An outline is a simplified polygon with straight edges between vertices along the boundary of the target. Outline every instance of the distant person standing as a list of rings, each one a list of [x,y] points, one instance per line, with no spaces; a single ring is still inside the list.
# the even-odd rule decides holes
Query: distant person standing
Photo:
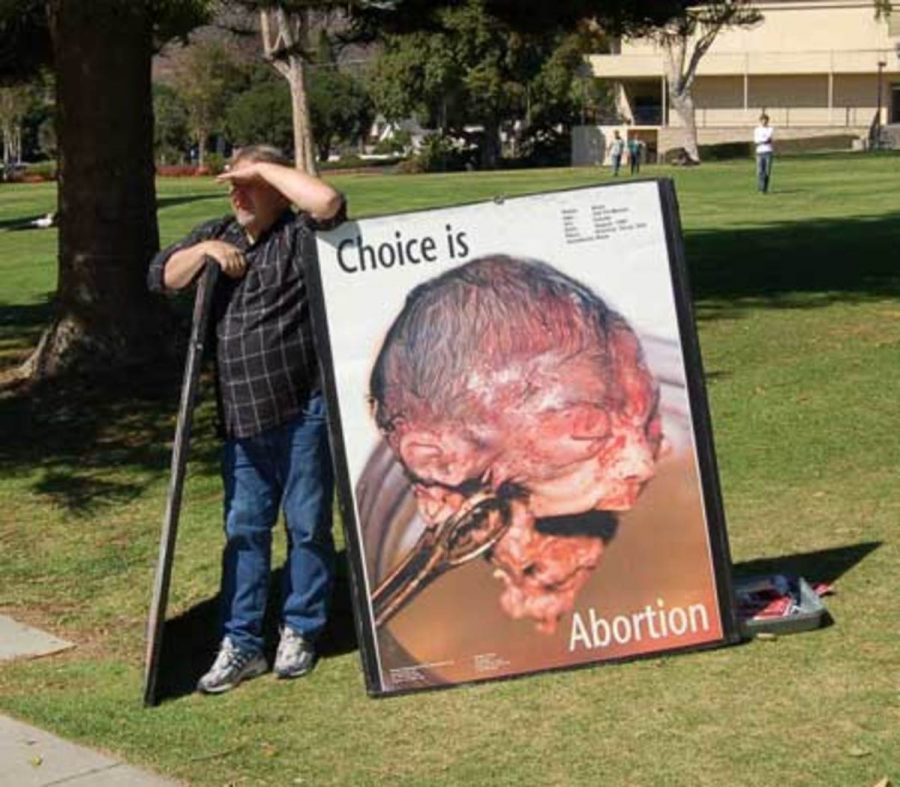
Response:
[[[769,116],[763,113],[759,120],[759,124],[754,130],[754,139],[756,154],[758,190],[762,193],[767,193],[771,174],[773,157],[773,147],[772,142],[774,130],[769,124]]]
[[[611,161],[613,169],[613,175],[618,176],[622,161],[622,159],[625,149],[625,143],[622,139],[619,132],[615,130],[614,137],[611,147]]]
[[[642,144],[640,140],[635,137],[631,137],[628,142],[628,146],[630,170],[630,175],[639,174],[642,154]]]

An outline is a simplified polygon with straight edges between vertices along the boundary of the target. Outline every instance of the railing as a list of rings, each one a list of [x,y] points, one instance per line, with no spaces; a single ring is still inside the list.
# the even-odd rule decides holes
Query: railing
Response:
[[[782,128],[812,126],[855,127],[868,127],[873,107],[834,107],[830,110],[826,107],[782,107],[766,106],[765,110],[772,124]],[[757,123],[760,111],[759,107],[744,109],[724,109],[710,108],[699,106],[694,110],[697,127],[752,126]],[[678,125],[677,116],[673,111],[670,115],[670,125]]]
[[[634,125],[653,126],[658,126],[662,125],[662,107],[660,106],[637,107],[632,111]]]
[[[737,52],[709,52],[700,61],[697,74],[701,76],[717,75],[812,74],[840,73],[845,74],[874,72],[880,60],[888,64],[885,73],[900,73],[900,60],[894,48],[874,48],[853,50],[759,51]],[[645,53],[599,54],[588,56],[596,77],[603,78],[639,78],[660,77],[664,74],[662,53],[649,52]]]

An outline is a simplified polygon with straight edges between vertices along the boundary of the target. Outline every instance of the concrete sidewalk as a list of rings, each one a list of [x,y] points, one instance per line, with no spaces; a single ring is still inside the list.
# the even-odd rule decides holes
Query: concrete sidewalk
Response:
[[[0,715],[0,787],[47,787],[51,785],[64,785],[68,787],[174,787],[177,783],[127,765],[87,748],[73,744],[34,727]],[[6,616],[0,615],[0,661],[26,656],[46,656],[75,646],[49,634],[22,624]]]
[[[0,787],[47,787],[51,785],[64,785],[68,787],[175,787],[178,783],[132,767],[89,749],[73,744],[46,732],[4,716],[0,716]]]

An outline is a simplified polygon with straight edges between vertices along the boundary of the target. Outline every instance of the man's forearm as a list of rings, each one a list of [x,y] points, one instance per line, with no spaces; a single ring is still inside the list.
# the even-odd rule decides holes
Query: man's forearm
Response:
[[[308,213],[317,221],[325,221],[335,216],[342,204],[342,197],[334,188],[321,180],[296,169],[266,162],[258,164],[261,177],[293,204],[301,210]]]
[[[207,255],[204,241],[192,246],[182,249],[174,253],[165,264],[163,275],[163,284],[167,290],[179,290],[189,285],[195,278],[203,266]]]

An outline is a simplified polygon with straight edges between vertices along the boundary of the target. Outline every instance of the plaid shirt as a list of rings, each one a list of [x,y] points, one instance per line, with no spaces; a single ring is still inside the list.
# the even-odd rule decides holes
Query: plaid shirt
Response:
[[[305,266],[315,253],[313,230],[331,228],[345,219],[345,206],[328,222],[317,223],[307,214],[286,210],[270,229],[252,244],[239,224],[231,217],[210,221],[194,229],[184,240],[161,251],[151,262],[148,274],[149,288],[156,292],[164,292],[163,273],[166,263],[175,252],[205,240],[216,239],[232,244],[243,252],[248,265],[246,275],[239,279],[219,277],[214,296],[212,319],[216,327],[216,361],[221,424],[228,438],[246,438],[288,422],[300,412],[310,396],[320,390],[320,372],[313,341],[305,271]]]

